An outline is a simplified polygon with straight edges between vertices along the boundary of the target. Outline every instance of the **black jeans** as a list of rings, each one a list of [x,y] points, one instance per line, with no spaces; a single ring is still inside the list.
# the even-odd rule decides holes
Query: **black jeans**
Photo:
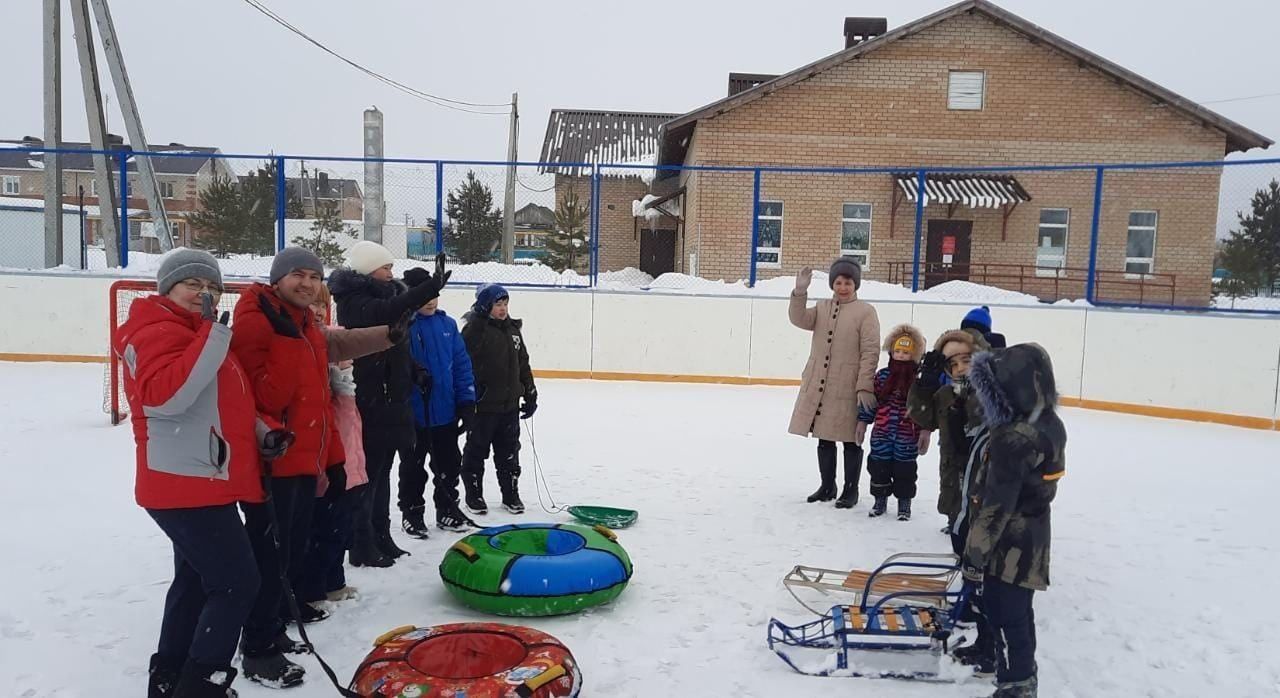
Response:
[[[412,461],[414,448],[410,446],[406,447],[398,447],[376,439],[370,439],[367,434],[364,444],[366,459],[366,468],[369,480],[369,514],[372,532],[376,540],[390,539],[390,480],[393,462],[398,454],[402,465],[406,462]]]
[[[428,476],[425,465],[429,457],[430,470],[434,475],[433,503],[438,517],[440,513],[456,507],[458,500],[458,485],[461,469],[462,455],[458,445],[459,435],[457,427],[453,423],[418,430],[415,449],[411,460],[401,462],[399,472],[399,507],[402,512],[425,508],[425,492]]]
[[[891,495],[899,499],[913,499],[917,493],[917,484],[918,470],[917,461],[888,461],[869,458],[867,462],[867,469],[871,479],[870,491],[874,497],[887,497]]]
[[[520,439],[520,422],[518,409],[507,413],[480,413],[476,415],[463,452],[462,469],[462,479],[468,493],[483,493],[484,462],[488,458],[492,447],[498,480],[504,491],[515,484],[521,472],[519,461]]]
[[[242,504],[247,529],[262,582],[256,601],[245,625],[242,651],[249,656],[269,655],[275,652],[273,645],[275,638],[285,631],[284,618],[291,615],[284,598],[284,589],[281,579],[281,569],[291,585],[296,590],[303,567],[303,561],[309,542],[317,480],[316,476],[271,477],[269,495],[275,508],[276,520],[274,530],[267,504]],[[279,551],[273,538],[273,531],[279,542]]]
[[[172,666],[181,666],[188,658],[205,666],[226,667],[231,663],[242,628],[258,593],[260,580],[249,538],[234,505],[184,509],[152,509],[146,510],[173,544],[175,573],[166,597],[157,653]]]
[[[1035,653],[1036,637],[1033,604],[1034,590],[1007,583],[988,574],[984,579],[983,606],[993,631],[995,651],[997,660],[997,681],[1001,683],[1022,681],[1028,679],[1036,673]]]
[[[302,573],[295,589],[299,601],[314,602],[324,600],[327,593],[341,589],[346,583],[343,562],[345,552],[350,548],[353,535],[352,516],[355,501],[362,493],[356,489],[337,493],[329,492],[322,498],[316,501],[312,521],[312,535],[302,567]]]

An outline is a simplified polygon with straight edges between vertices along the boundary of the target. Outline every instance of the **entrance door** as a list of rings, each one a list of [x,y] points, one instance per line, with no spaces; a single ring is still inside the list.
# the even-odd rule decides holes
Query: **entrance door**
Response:
[[[675,268],[676,238],[676,230],[664,229],[651,230],[643,227],[640,232],[640,270],[656,278],[663,274],[673,272]]]
[[[958,220],[928,220],[927,241],[923,289],[953,280],[969,280],[969,274],[972,221]]]

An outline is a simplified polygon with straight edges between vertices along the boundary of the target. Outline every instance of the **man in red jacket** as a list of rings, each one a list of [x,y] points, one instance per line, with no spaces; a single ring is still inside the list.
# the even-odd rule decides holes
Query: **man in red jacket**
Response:
[[[295,433],[295,441],[284,456],[263,464],[270,469],[269,492],[276,514],[275,528],[266,504],[243,504],[246,525],[262,579],[259,595],[245,627],[242,642],[244,676],[251,680],[284,688],[302,683],[304,668],[286,659],[283,653],[303,651],[303,646],[287,636],[284,619],[291,615],[283,599],[283,574],[295,588],[309,536],[319,474],[326,473],[331,483],[346,483],[342,465],[345,458],[337,431],[329,393],[328,365],[331,360],[343,360],[382,350],[390,346],[388,327],[370,328],[331,336],[314,317],[310,307],[319,294],[324,272],[321,260],[303,248],[287,248],[278,253],[271,268],[270,285],[256,283],[243,293],[235,309],[235,329],[230,349],[246,370],[258,410]],[[327,614],[306,604],[301,607],[303,622],[321,621]],[[278,553],[272,535],[278,537],[280,546]]]

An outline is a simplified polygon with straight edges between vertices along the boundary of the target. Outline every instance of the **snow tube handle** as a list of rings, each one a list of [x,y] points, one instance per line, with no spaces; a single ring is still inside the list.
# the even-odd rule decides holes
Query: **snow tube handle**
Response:
[[[476,562],[479,558],[477,551],[470,545],[462,541],[457,541],[450,549],[460,554],[471,563]]]
[[[591,528],[612,542],[617,542],[617,535],[610,529],[602,524],[596,524]]]
[[[404,625],[391,630],[381,635],[373,641],[374,646],[379,647],[399,635],[416,630],[418,628],[413,625]]]
[[[527,680],[520,686],[516,690],[517,695],[523,698],[530,698],[537,691],[544,686],[564,676],[568,673],[562,664],[558,664],[539,675]]]

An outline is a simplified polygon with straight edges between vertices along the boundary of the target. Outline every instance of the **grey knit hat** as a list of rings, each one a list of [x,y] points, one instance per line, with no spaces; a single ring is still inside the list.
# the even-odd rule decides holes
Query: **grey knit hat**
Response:
[[[850,257],[844,256],[834,261],[830,268],[829,279],[829,286],[834,287],[834,282],[837,276],[846,276],[852,280],[856,288],[860,288],[862,272],[861,268],[857,261]]]
[[[313,270],[323,277],[324,273],[323,263],[316,254],[304,248],[295,246],[286,248],[278,252],[273,261],[270,271],[269,282],[274,285],[285,276],[298,269]]]
[[[160,295],[167,295],[174,286],[187,279],[196,278],[214,282],[219,288],[223,287],[223,279],[216,258],[208,252],[179,246],[164,255],[157,273],[157,290]]]

